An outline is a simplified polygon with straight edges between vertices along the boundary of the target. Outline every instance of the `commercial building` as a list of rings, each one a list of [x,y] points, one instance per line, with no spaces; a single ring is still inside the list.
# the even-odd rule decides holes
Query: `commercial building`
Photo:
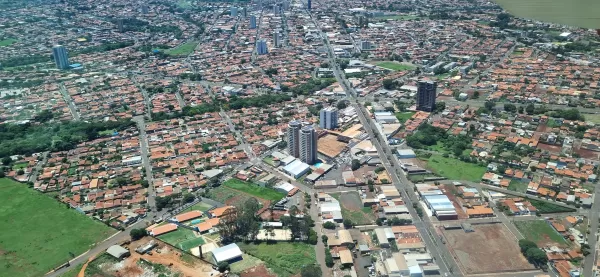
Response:
[[[319,121],[320,128],[325,129],[336,129],[338,126],[338,109],[334,107],[329,107],[322,109],[320,112],[320,123]]]
[[[288,125],[287,134],[287,146],[288,154],[296,158],[300,157],[300,147],[299,149],[300,141],[300,130],[302,127],[302,125],[300,121],[293,120],[295,121],[291,121]]]
[[[241,260],[242,258],[242,252],[240,248],[234,243],[228,245],[212,250],[211,255],[212,261],[213,259],[214,264],[218,264],[220,262],[226,262],[230,263]]]
[[[53,56],[58,69],[68,69],[69,67],[69,60],[67,51],[65,47],[61,45],[57,45],[53,47]]]
[[[370,50],[372,47],[372,43],[369,41],[361,41],[361,50]]]
[[[106,252],[110,255],[117,259],[121,259],[130,255],[130,254],[129,250],[126,249],[119,245],[113,245],[108,248]]]
[[[310,170],[310,166],[307,164],[297,159],[292,162],[286,166],[285,166],[283,170],[292,177],[297,178],[305,174]]]
[[[252,29],[256,29],[257,25],[256,21],[256,17],[255,15],[251,15],[250,18],[250,27],[248,28]]]
[[[315,164],[317,161],[317,134],[315,129],[311,126],[306,126],[301,129],[300,134],[300,145],[299,150],[300,160],[305,163],[311,165]]]
[[[268,54],[268,50],[266,40],[262,39],[261,39],[257,42],[257,54],[261,55]]]
[[[435,105],[437,84],[435,81],[426,80],[418,81],[417,96],[417,110],[431,112],[435,109]]]

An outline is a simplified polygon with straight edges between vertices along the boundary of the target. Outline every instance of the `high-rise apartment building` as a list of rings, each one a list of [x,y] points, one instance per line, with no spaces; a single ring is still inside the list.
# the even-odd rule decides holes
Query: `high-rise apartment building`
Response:
[[[325,129],[334,129],[338,127],[338,109],[334,107],[329,107],[321,109],[320,114],[320,120],[319,124],[320,128]]]
[[[233,17],[237,17],[238,15],[238,8],[236,7],[230,7],[230,16]]]
[[[316,163],[318,159],[317,156],[317,135],[316,131],[311,125],[303,127],[300,131],[300,145],[299,149],[300,155],[299,159],[303,162],[307,164],[312,165]]]
[[[251,15],[250,18],[250,29],[256,29],[257,26],[256,17],[255,15]]]
[[[423,80],[418,82],[417,91],[417,110],[431,112],[435,109],[435,103],[437,91],[436,92],[437,87],[437,83],[434,81],[427,80]]]
[[[266,40],[262,39],[260,39],[257,43],[257,54],[262,55],[267,54],[268,52],[268,50]]]
[[[311,0],[307,0],[307,9],[310,10],[311,10],[312,6],[311,8],[312,2]]]
[[[53,56],[58,69],[65,69],[69,68],[69,60],[67,51],[65,47],[61,45],[57,45],[53,47]]]
[[[273,43],[274,47],[280,47],[280,35],[278,31],[274,31],[273,36]]]
[[[287,144],[288,154],[294,157],[298,158],[300,155],[300,147],[299,149],[300,141],[300,131],[302,127],[302,125],[300,121],[293,120],[295,121],[291,121],[288,125],[287,132]]]

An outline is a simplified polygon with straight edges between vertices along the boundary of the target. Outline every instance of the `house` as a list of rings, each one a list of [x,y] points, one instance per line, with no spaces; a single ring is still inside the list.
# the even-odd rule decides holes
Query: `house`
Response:
[[[130,255],[130,253],[128,249],[126,249],[119,245],[113,245],[108,248],[106,252],[110,255],[119,260]]]
[[[340,259],[341,265],[351,265],[353,264],[353,260],[351,251],[347,249],[343,249],[338,252]]]
[[[196,210],[188,212],[176,216],[170,220],[176,223],[180,223],[194,219],[202,216],[204,214],[200,211]]]
[[[202,233],[207,233],[211,232],[212,229],[219,224],[220,220],[218,217],[214,217],[206,220],[196,225],[195,226],[195,227],[199,233],[204,234]]]
[[[169,223],[164,225],[156,227],[150,230],[147,230],[151,236],[158,236],[167,233],[177,230],[178,226],[178,225],[173,223]]]
[[[231,206],[226,206],[222,207],[216,208],[207,212],[210,218],[218,218],[228,213],[234,211],[228,211],[231,209],[235,209],[235,207]]]
[[[243,254],[241,250],[235,243],[231,243],[231,244],[212,250],[211,254],[211,258],[214,264],[217,264],[221,262],[225,262],[232,263],[237,261],[242,260],[242,256]]]

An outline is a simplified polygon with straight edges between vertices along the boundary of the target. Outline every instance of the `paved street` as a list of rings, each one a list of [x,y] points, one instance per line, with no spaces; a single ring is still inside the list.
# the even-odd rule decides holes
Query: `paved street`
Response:
[[[59,83],[59,90],[61,93],[65,101],[68,105],[70,112],[73,117],[74,120],[80,120],[80,116],[78,111],[77,110],[74,102],[71,96],[69,95],[67,90],[63,83]]]

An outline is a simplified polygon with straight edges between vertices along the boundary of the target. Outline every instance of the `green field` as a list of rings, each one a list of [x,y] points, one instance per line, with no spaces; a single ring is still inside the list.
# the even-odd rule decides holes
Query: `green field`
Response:
[[[190,41],[182,44],[174,48],[169,49],[164,51],[165,54],[173,56],[182,56],[191,54],[195,49],[196,45],[197,47],[198,42],[194,41]]]
[[[203,212],[203,213],[207,211],[212,208],[212,206],[206,203],[200,202],[196,204],[195,204],[192,206],[187,208],[180,213],[182,213],[191,211],[196,210]]]
[[[22,184],[3,178],[0,182],[0,254],[0,276],[42,276],[47,272],[86,251],[94,244],[108,237],[116,231],[99,222],[85,216],[45,195],[33,190]]]
[[[592,29],[600,29],[600,18],[597,14],[600,9],[600,1],[594,0],[529,0],[525,1],[521,0],[495,0],[499,5],[513,15],[520,17],[561,24]]]
[[[392,61],[384,61],[380,62],[377,62],[376,64],[377,66],[385,68],[396,71],[404,71],[411,70],[415,68],[414,66],[400,63]]]
[[[508,190],[524,193],[527,191],[528,183],[517,181],[512,179],[508,187]]]
[[[75,267],[70,268],[67,272],[63,273],[60,277],[77,277],[79,273],[83,267],[83,264],[81,264]]]
[[[246,270],[264,263],[264,262],[253,256],[247,254],[243,254],[242,259],[242,260],[231,264],[230,267],[232,272],[238,274]]]
[[[555,213],[572,212],[577,211],[573,208],[567,208],[557,205],[543,201],[533,199],[529,199],[529,201],[537,210],[537,212],[542,214],[547,213]]]
[[[430,170],[436,174],[447,178],[450,180],[464,180],[468,181],[479,182],[481,178],[486,171],[485,167],[470,163],[463,162],[459,160],[451,158],[446,158],[441,155],[437,154],[433,154],[430,158],[427,159],[427,166]]]
[[[544,220],[529,220],[525,221],[514,221],[515,225],[522,235],[526,238],[538,244],[538,246],[543,247],[550,243],[550,244],[555,243],[565,245],[567,244],[565,240],[559,233],[554,230],[552,226]]]
[[[409,119],[416,113],[414,112],[397,112],[399,113],[395,113],[396,118],[402,123],[404,123]]]
[[[259,186],[255,184],[246,182],[236,179],[230,179],[222,184],[226,187],[241,191],[253,196],[267,200],[278,201],[285,197],[286,195],[273,189]]]
[[[185,251],[188,251],[189,249],[205,243],[201,237],[196,237],[193,231],[182,227],[177,230],[163,235],[158,236],[159,239],[176,247]]]
[[[375,216],[371,213],[371,209],[368,207],[363,207],[361,199],[358,192],[346,192],[342,193],[329,193],[332,197],[339,201],[341,209],[343,219],[348,219],[357,225],[365,225],[372,224],[375,220]]]
[[[276,273],[280,277],[286,277],[299,274],[303,266],[316,263],[316,257],[314,249],[314,246],[299,242],[294,243],[288,242],[281,242],[273,244],[268,244],[264,243],[258,244],[253,244],[239,243],[238,245],[243,251],[243,252],[253,256],[265,262],[266,266]]]
[[[9,39],[0,40],[0,47],[8,46],[11,45],[17,41],[18,40],[14,39],[8,38]]]
[[[113,257],[106,253],[105,253],[99,256],[89,263],[84,272],[85,276],[97,276],[106,277],[110,276],[105,273],[102,269],[104,264],[110,265],[114,265],[120,261]]]

